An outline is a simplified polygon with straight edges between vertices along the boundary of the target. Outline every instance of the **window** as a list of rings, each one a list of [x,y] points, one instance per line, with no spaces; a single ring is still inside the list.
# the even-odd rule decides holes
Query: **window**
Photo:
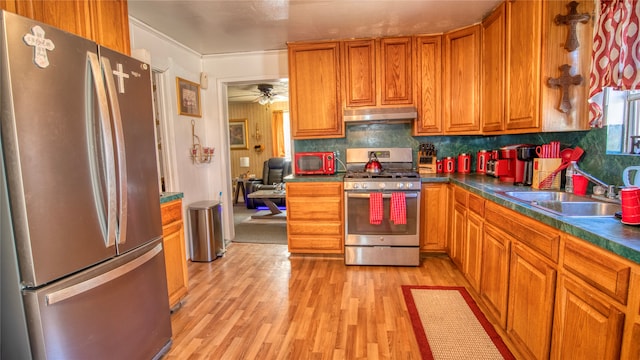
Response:
[[[640,90],[633,90],[617,91],[607,87],[604,92],[604,119],[607,126],[607,154],[621,154],[640,155]]]

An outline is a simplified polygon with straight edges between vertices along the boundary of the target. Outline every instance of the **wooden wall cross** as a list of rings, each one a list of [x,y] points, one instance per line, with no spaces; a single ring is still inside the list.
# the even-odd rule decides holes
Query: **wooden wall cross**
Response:
[[[569,30],[567,35],[567,39],[564,48],[569,52],[573,51],[579,47],[579,42],[577,38],[576,27],[578,22],[587,23],[590,18],[590,15],[586,13],[578,14],[577,9],[579,3],[575,1],[572,1],[566,5],[569,7],[569,13],[566,15],[556,15],[555,20],[556,25],[569,25]]]
[[[572,107],[569,97],[569,86],[574,85],[580,85],[583,81],[583,77],[580,75],[571,76],[570,73],[571,65],[565,64],[558,67],[561,72],[561,76],[557,78],[548,78],[548,85],[551,87],[561,87],[561,99],[560,103],[559,110],[565,113],[569,112]]]

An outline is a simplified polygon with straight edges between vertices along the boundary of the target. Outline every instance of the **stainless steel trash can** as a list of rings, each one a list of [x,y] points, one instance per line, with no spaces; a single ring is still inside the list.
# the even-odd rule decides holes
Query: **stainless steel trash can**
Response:
[[[222,206],[220,202],[214,201],[201,201],[189,205],[190,241],[190,256],[192,261],[197,262],[209,262],[214,260],[225,253],[225,247],[222,228]]]

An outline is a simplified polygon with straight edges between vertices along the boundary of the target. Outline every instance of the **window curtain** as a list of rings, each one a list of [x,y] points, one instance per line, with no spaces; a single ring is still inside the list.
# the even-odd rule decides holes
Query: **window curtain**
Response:
[[[604,87],[611,87],[617,90],[631,90],[640,89],[640,40],[639,36],[640,0],[598,0],[596,6],[596,10],[593,43],[592,61],[590,78],[589,103],[590,126],[595,127],[602,127],[602,95]]]
[[[284,133],[283,114],[283,110],[272,111],[272,139],[273,157],[284,157],[285,155]]]

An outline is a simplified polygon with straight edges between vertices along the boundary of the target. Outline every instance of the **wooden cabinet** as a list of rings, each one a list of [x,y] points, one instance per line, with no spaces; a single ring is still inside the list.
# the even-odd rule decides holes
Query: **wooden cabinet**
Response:
[[[521,244],[516,244],[512,249],[510,271],[508,304],[507,329],[509,337],[529,359],[548,359],[550,346],[553,309],[555,297],[556,275],[555,265],[531,251]]]
[[[421,200],[420,215],[421,219],[420,226],[420,251],[445,251],[447,243],[446,239],[447,235],[447,224],[448,214],[446,210],[448,208],[447,203],[447,184],[423,184],[421,191]]]
[[[380,105],[413,105],[413,77],[412,54],[412,42],[411,37],[395,37],[393,38],[379,38],[380,56]]]
[[[506,29],[505,4],[503,1],[482,24],[482,44],[481,57],[482,61],[481,80],[481,92],[482,100],[481,115],[482,133],[496,132],[504,130],[504,100],[505,96],[504,87],[505,51],[505,33]]]
[[[340,71],[340,42],[322,42],[320,43],[297,43],[289,44],[288,51],[290,90],[291,133],[293,139],[324,138],[344,137],[344,124],[342,120],[342,109]]]
[[[463,269],[464,244],[466,239],[467,198],[467,192],[461,188],[455,187],[453,189],[453,204],[452,215],[451,238],[449,246],[449,255],[453,262],[457,265],[459,269]]]
[[[463,247],[464,251],[464,269],[463,271],[467,279],[476,291],[480,291],[481,275],[482,253],[483,231],[483,225],[484,221],[481,216],[469,210],[467,212],[467,221],[465,243]]]
[[[541,108],[542,130],[546,132],[576,130],[586,130],[590,128],[588,123],[589,117],[588,108],[589,78],[591,63],[595,7],[596,1],[581,1],[576,10],[580,13],[590,14],[591,18],[588,22],[576,24],[576,37],[579,42],[579,47],[572,51],[568,51],[563,47],[568,37],[569,26],[565,25],[559,26],[553,21],[558,14],[567,15],[569,0],[561,1],[545,1],[543,5],[543,37],[544,41],[542,69]],[[547,78],[558,78],[561,73],[559,67],[565,63],[571,66],[570,75],[581,75],[583,79],[581,85],[569,86],[568,97],[572,109],[565,113],[559,110],[562,96],[562,92],[559,88],[547,86]]]
[[[444,132],[448,134],[459,133],[471,134],[480,133],[480,58],[481,37],[480,25],[475,25],[445,34],[444,39],[444,84],[443,88],[444,114]]]
[[[340,254],[344,253],[343,188],[341,182],[307,182],[303,183],[286,183],[287,221],[287,228],[289,252],[294,253],[331,253]]]
[[[476,291],[480,291],[481,273],[482,239],[484,203],[483,199],[461,188],[455,187],[453,193],[453,200],[454,204],[452,222],[452,239],[450,249],[450,256],[462,271],[465,276]]]
[[[36,0],[8,0],[0,3],[0,7],[23,16],[57,27],[61,29],[95,41],[100,44],[109,48],[130,55],[128,9],[126,0],[105,0],[101,1],[83,0],[56,1]]]
[[[530,129],[540,129],[540,73],[541,51],[542,43],[541,38],[543,2],[538,0],[534,1],[518,1],[507,1],[507,42],[506,73],[506,121],[505,126],[507,130]]]
[[[177,305],[180,301],[188,292],[188,279],[184,232],[184,224],[182,214],[182,200],[175,200],[167,203],[161,204],[161,208],[163,231],[163,242],[169,301],[170,307]]]
[[[503,329],[506,328],[508,290],[510,251],[512,241],[511,237],[490,224],[485,223],[483,230],[480,294],[484,304],[493,317]]]
[[[415,37],[416,60],[414,81],[416,86],[416,98],[415,102],[417,107],[418,117],[414,122],[413,131],[415,135],[441,134],[443,130],[442,117],[442,88],[443,84],[442,67],[442,36],[439,35],[435,36],[419,36]]]
[[[344,93],[345,105],[348,107],[371,106],[376,106],[377,102],[377,95],[376,86],[377,79],[376,72],[376,60],[375,39],[360,40],[344,41],[342,43],[344,58],[343,66],[344,74]]]
[[[344,73],[344,95],[346,107],[413,105],[413,99],[412,37],[398,37],[396,38],[389,38],[358,40],[348,40],[342,42],[344,55],[343,69]]]
[[[551,359],[564,359],[568,358],[581,359],[619,359],[621,343],[623,335],[624,313],[613,301],[603,296],[593,289],[577,282],[566,276],[560,276],[557,293],[554,321]]]

